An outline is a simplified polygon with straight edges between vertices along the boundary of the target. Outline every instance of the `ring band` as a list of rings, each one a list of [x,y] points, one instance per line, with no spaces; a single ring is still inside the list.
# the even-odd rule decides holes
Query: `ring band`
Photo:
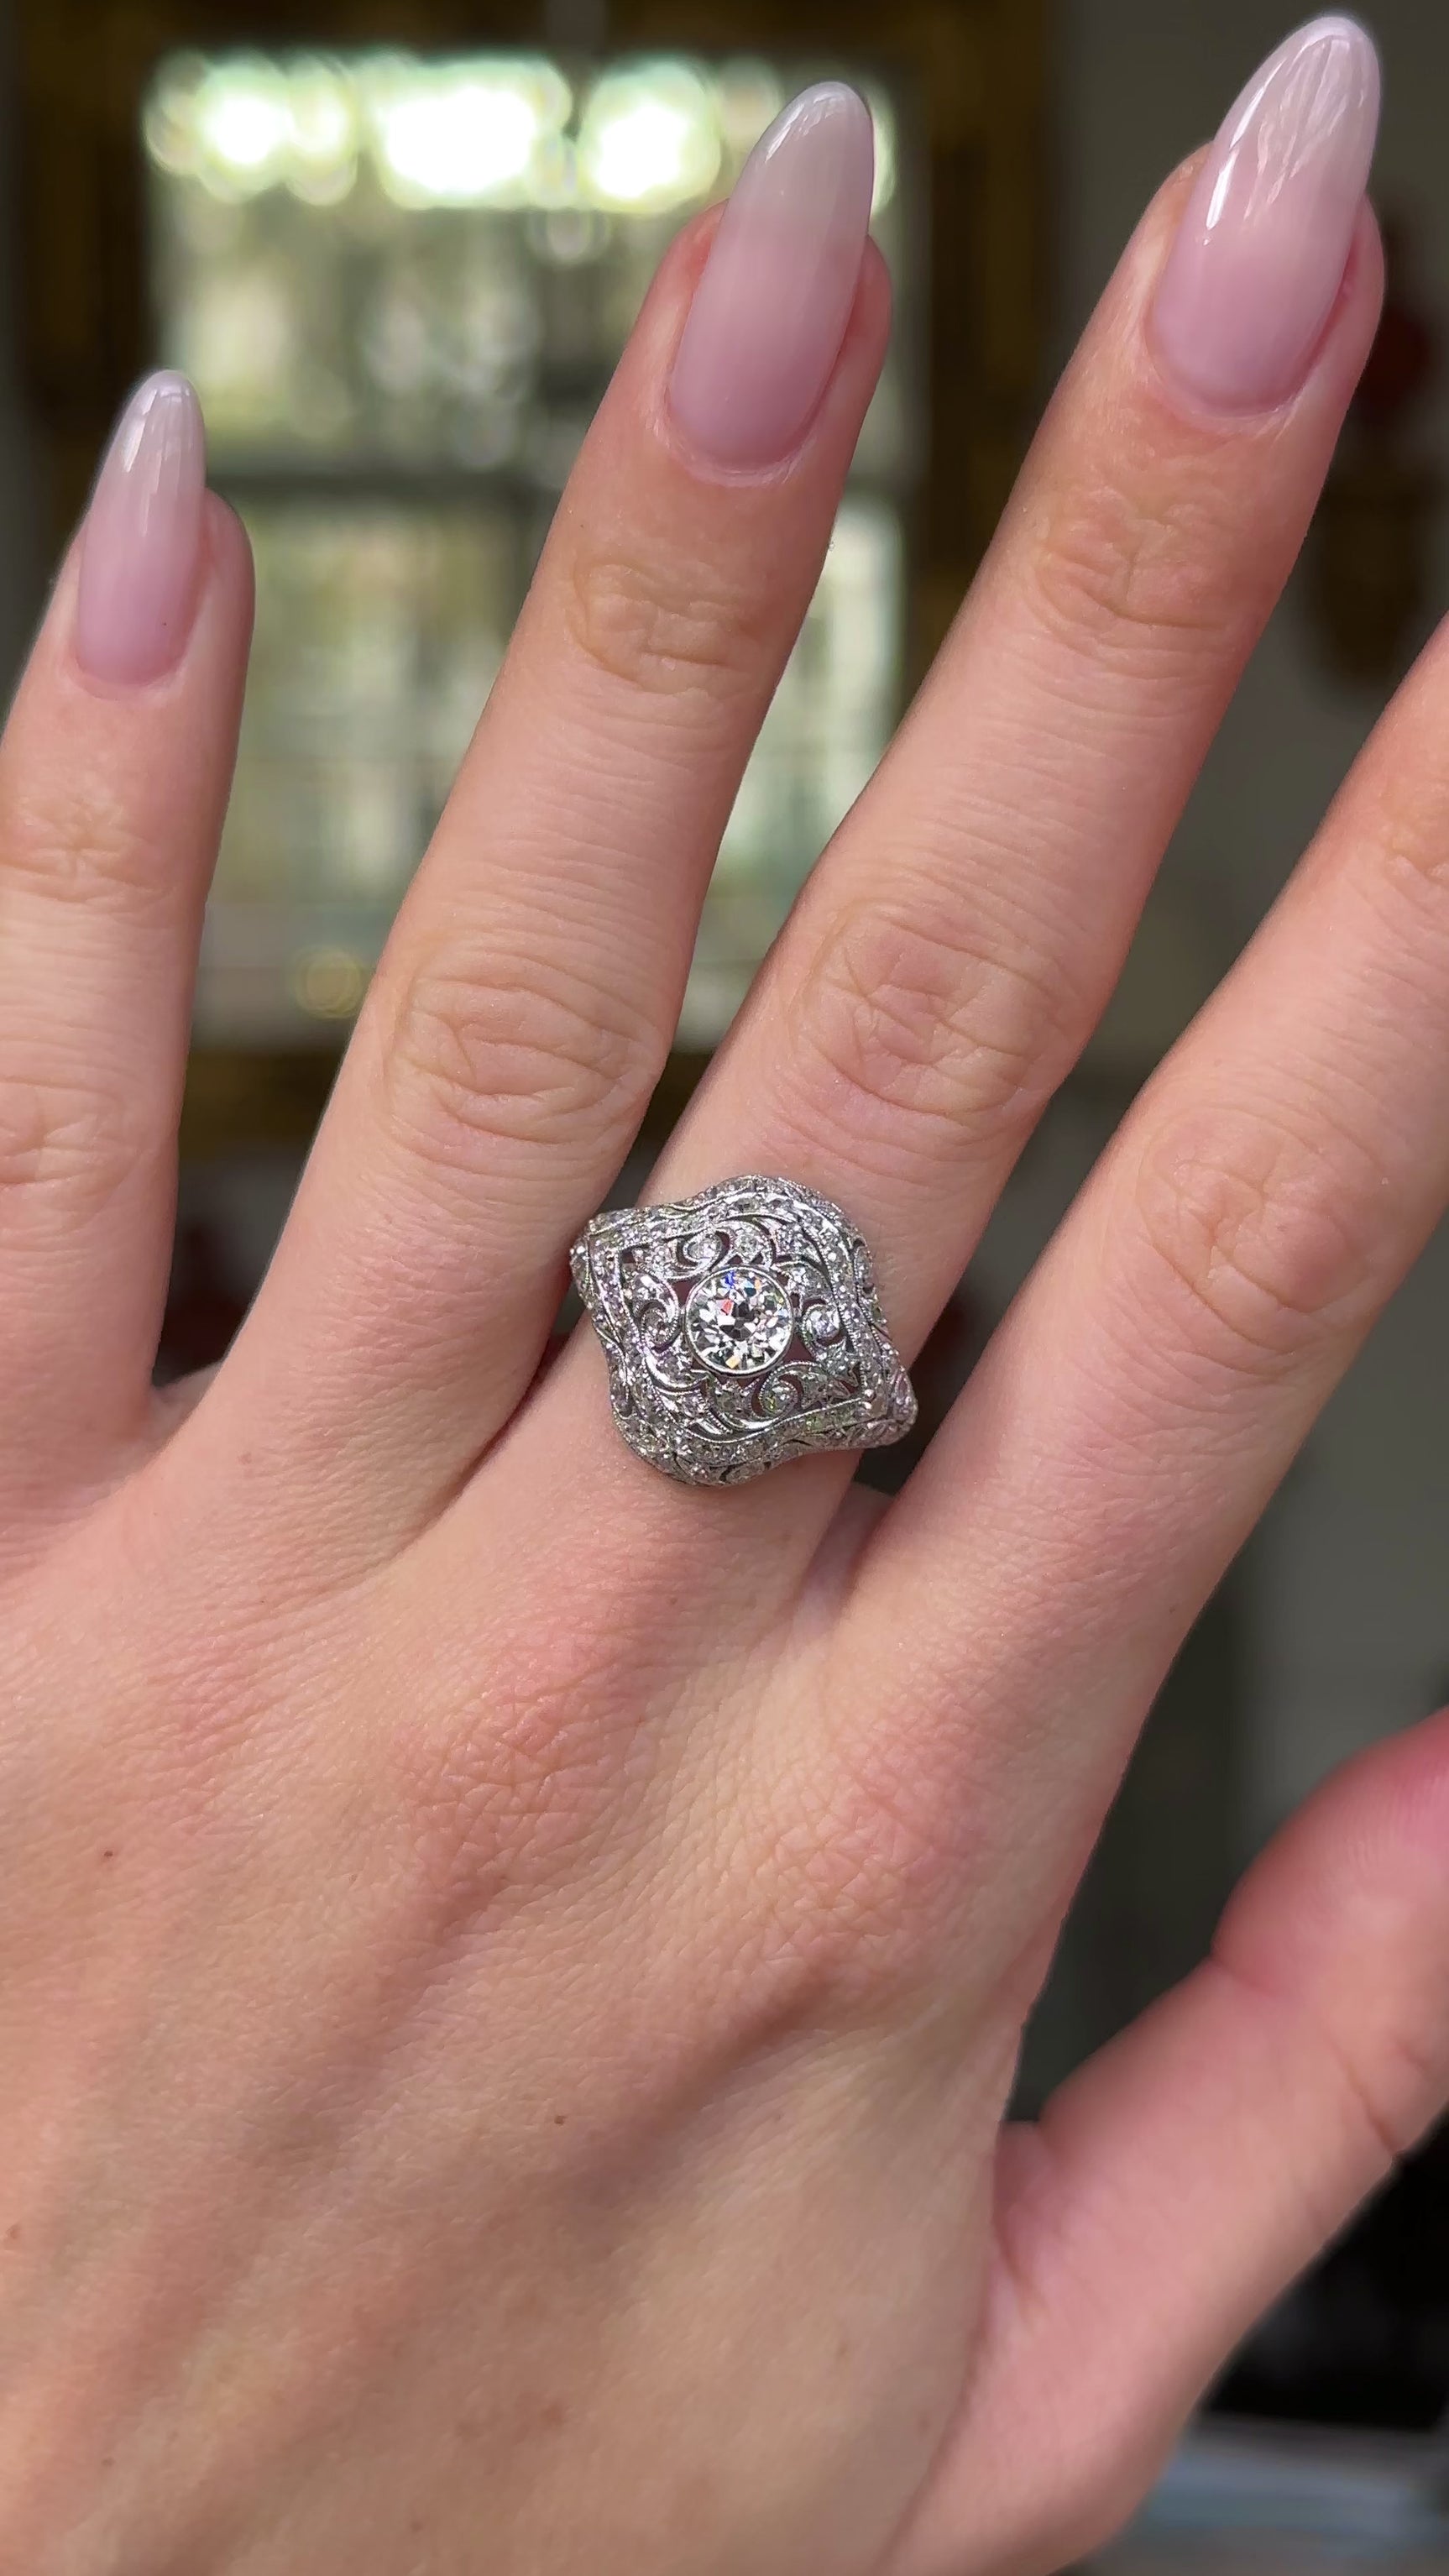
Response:
[[[900,1439],[914,1424],[917,1407],[908,1374],[888,1335],[865,1240],[840,1208],[803,1186],[779,1178],[745,1177],[713,1184],[685,1202],[607,1212],[592,1220],[570,1254],[574,1281],[607,1356],[612,1411],[623,1438],[639,1456],[680,1482],[736,1484],[806,1453],[884,1446]]]

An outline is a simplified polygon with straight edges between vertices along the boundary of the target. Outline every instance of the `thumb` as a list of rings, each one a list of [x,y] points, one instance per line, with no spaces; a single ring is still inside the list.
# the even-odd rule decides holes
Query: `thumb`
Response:
[[[1208,1962],[1061,2087],[1037,2125],[1004,2133],[998,2184],[996,2259],[985,2346],[960,2420],[890,2576],[1041,2576],[1109,2536],[1139,2503],[1186,2415],[1248,2327],[1337,2231],[1449,2101],[1449,1711],[1338,1772],[1271,1845],[1234,1894]]]

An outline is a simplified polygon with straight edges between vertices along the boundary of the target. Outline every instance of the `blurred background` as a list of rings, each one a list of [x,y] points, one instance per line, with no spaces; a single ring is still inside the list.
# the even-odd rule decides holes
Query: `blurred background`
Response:
[[[869,772],[972,575],[1044,396],[1147,197],[1292,22],[1278,0],[541,0],[18,0],[0,27],[0,683],[8,688],[126,385],[151,363],[185,367],[203,395],[215,482],[242,510],[258,557],[259,619],[242,752],[205,940],[185,1122],[181,1224],[161,1368],[172,1375],[220,1355],[267,1260],[353,1015],[497,665],[569,464],[664,243],[690,211],[720,195],[791,89],[826,72],[851,77],[869,99],[879,139],[875,229],[896,274],[898,323],[819,590],[726,834],[673,1055],[639,1160],[676,1118],[806,871]],[[1449,12],[1440,0],[1384,0],[1362,12],[1383,44],[1388,94],[1376,190],[1391,249],[1387,317],[1307,550],[1179,831],[1114,1008],[1028,1153],[919,1373],[930,1428],[1131,1096],[1253,930],[1390,690],[1449,598]],[[1275,1824],[1336,1761],[1449,1694],[1449,1234],[1432,1247],[1179,1662],[1103,1840],[1026,2052],[1024,2106],[1201,1955],[1228,1885]],[[1449,2147],[1436,2140],[1241,2354],[1139,2530],[1110,2565],[1149,2576],[1342,2564],[1449,2571]]]

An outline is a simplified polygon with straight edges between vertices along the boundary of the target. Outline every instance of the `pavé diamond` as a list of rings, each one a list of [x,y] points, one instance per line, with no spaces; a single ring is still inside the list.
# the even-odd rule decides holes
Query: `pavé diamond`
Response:
[[[708,1367],[735,1377],[764,1371],[785,1354],[794,1335],[794,1318],[790,1300],[779,1284],[766,1272],[733,1266],[713,1273],[695,1286],[686,1305],[685,1326],[691,1346]]]

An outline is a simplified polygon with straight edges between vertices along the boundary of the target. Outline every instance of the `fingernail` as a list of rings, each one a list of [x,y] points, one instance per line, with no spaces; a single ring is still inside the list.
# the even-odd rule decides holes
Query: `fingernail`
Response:
[[[74,639],[77,661],[92,678],[135,686],[160,677],[178,662],[189,633],[196,600],[206,468],[204,434],[199,403],[190,383],[180,374],[160,372],[143,381],[122,413],[93,492],[83,532]]]
[[[1380,82],[1377,54],[1367,33],[1350,18],[1331,16],[1317,19],[1288,39],[1265,63],[1227,117],[1194,189],[1160,283],[1152,320],[1158,355],[1191,395],[1215,408],[1264,411],[1298,390],[1341,287],[1370,169],[1378,125]]]
[[[869,222],[873,183],[873,133],[869,112],[859,94],[844,84],[825,81],[797,95],[757,144],[739,176],[697,286],[679,346],[669,392],[671,409],[690,441],[713,461],[733,467],[759,467],[782,460],[798,444],[836,364],[855,297]]]

